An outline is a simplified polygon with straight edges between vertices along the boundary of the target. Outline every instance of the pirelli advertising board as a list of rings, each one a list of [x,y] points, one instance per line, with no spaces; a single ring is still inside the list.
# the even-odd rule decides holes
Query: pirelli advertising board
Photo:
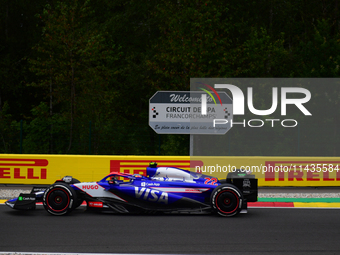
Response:
[[[145,174],[146,168],[150,162],[157,162],[159,166],[176,167],[206,174],[222,179],[230,172],[240,169],[246,172],[252,172],[259,181],[259,186],[339,186],[340,182],[340,157],[210,157],[168,156],[96,156],[54,155],[24,155],[2,154],[0,157],[0,184],[50,184],[67,175],[72,176],[83,182],[100,180],[106,175],[113,171],[136,174]]]

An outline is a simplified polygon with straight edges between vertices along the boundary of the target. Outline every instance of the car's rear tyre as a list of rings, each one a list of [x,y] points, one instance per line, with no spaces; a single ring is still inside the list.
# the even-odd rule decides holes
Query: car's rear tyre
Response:
[[[52,185],[45,191],[43,198],[43,205],[46,211],[53,215],[64,215],[70,212],[74,209],[75,209],[77,202],[77,195],[73,188],[68,185],[69,184],[61,183],[56,183]]]
[[[217,213],[219,215],[227,217],[233,216],[237,214],[241,211],[243,200],[243,196],[241,192],[236,186],[229,184],[223,184],[221,185],[220,185],[214,189],[211,195],[211,204],[213,211]]]

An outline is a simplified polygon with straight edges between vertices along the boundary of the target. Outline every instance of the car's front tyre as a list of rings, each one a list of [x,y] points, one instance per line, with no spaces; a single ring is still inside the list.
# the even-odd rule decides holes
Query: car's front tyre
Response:
[[[45,191],[45,192],[43,196],[43,205],[46,211],[53,215],[64,215],[70,212],[74,209],[75,209],[77,200],[77,195],[73,188],[68,185],[69,184],[61,183],[56,183],[52,185]]]

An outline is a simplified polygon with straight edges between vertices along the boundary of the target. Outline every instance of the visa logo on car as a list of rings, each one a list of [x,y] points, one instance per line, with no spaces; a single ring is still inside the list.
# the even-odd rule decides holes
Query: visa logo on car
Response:
[[[168,193],[159,191],[146,188],[141,188],[135,187],[135,192],[136,198],[140,198],[148,201],[161,203],[168,204]]]

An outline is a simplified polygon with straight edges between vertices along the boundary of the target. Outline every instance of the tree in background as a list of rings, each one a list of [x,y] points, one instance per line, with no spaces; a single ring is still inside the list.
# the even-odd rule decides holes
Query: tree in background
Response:
[[[76,0],[66,2],[56,1],[53,6],[47,4],[42,13],[37,15],[44,25],[41,40],[34,48],[37,52],[37,56],[30,59],[31,69],[37,76],[38,80],[30,85],[41,89],[48,100],[49,112],[48,118],[53,118],[54,115],[59,115],[64,126],[66,122],[69,127],[68,146],[64,153],[76,152],[79,148],[72,149],[77,136],[84,136],[82,125],[90,120],[101,122],[107,119],[115,119],[113,102],[116,98],[115,90],[110,85],[114,78],[120,53],[119,46],[115,45],[106,31],[99,26],[93,18],[95,14],[88,1],[80,1]],[[51,142],[52,147],[55,126],[50,124]],[[65,138],[65,131],[60,135]]]
[[[177,1],[157,0],[105,0],[101,1],[77,0],[60,1],[54,0],[40,0],[33,3],[25,1],[0,1],[0,56],[0,74],[2,78],[0,85],[0,152],[18,152],[20,120],[23,119],[24,135],[23,152],[28,153],[129,154],[142,155],[166,154],[187,156],[189,149],[188,135],[157,135],[148,125],[148,100],[157,90],[189,90],[189,77],[339,77],[339,40],[338,1],[297,0],[227,1],[211,0],[199,1],[181,0]],[[300,125],[301,146],[297,150],[298,129],[287,130],[264,128],[255,135],[253,129],[233,130],[227,134],[231,155],[340,155],[338,135],[339,119],[339,90],[337,86],[326,91],[320,86],[313,85],[314,100],[308,106],[313,115],[321,117],[326,131],[320,135],[319,127],[306,118]],[[254,88],[254,104],[259,109],[266,109],[271,102],[271,92],[270,87]]]

